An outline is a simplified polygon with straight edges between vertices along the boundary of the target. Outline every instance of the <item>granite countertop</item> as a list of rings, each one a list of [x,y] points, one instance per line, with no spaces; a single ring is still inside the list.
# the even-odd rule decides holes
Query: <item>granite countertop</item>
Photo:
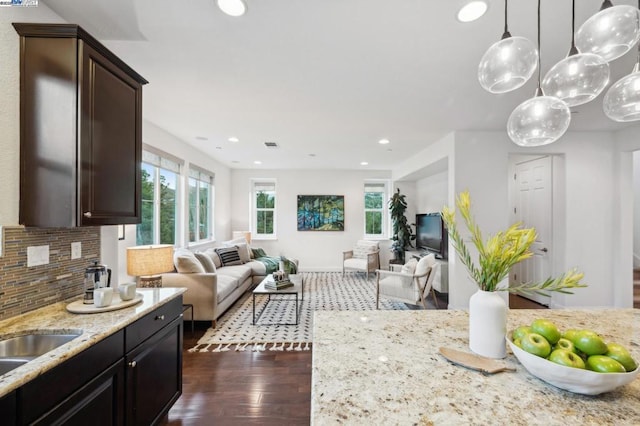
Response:
[[[144,289],[140,288],[135,291],[143,296],[142,301],[135,305],[125,308],[107,312],[88,314],[75,314],[67,311],[66,307],[69,303],[82,297],[82,296],[55,304],[4,320],[0,322],[0,340],[28,333],[39,334],[50,332],[60,333],[69,332],[82,332],[80,336],[61,346],[5,374],[0,376],[0,397],[3,396],[105,338],[113,334],[162,305],[179,296],[187,290],[183,288],[162,288]]]
[[[595,396],[580,395],[556,388],[529,374],[509,351],[504,363],[517,371],[488,375],[452,364],[437,352],[441,346],[468,351],[468,311],[416,311],[316,311],[314,318],[311,418],[312,425],[359,424],[410,425],[469,424],[542,424],[546,425],[593,424],[640,425],[640,378],[611,392]],[[581,310],[510,310],[508,316],[508,331],[542,316],[555,321],[560,328],[589,328],[598,332],[608,341],[615,341],[628,347],[636,360],[640,361],[640,309],[585,309]]]

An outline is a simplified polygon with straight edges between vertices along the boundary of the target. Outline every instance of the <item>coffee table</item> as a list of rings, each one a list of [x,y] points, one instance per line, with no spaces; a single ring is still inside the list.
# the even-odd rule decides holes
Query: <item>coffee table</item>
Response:
[[[301,305],[304,298],[304,281],[302,275],[289,275],[289,280],[295,285],[281,290],[273,290],[265,288],[265,283],[273,278],[269,275],[252,291],[253,303],[253,324],[255,326],[270,302],[285,302],[289,303],[295,301],[295,308],[296,318],[295,323],[282,323],[278,322],[262,324],[265,325],[298,325],[299,323]],[[266,296],[268,301],[256,317],[256,296]]]

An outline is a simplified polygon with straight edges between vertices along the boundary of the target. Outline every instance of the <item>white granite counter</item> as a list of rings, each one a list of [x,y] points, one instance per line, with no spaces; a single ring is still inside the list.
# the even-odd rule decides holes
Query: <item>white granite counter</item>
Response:
[[[491,425],[495,424],[532,425],[587,425],[640,425],[640,379],[609,393],[593,396],[585,396],[558,389],[530,375],[510,352],[503,362],[514,367],[517,371],[487,375],[452,364],[437,352],[441,346],[468,351],[468,313],[464,311],[422,311],[380,311],[352,312],[316,311],[314,319],[311,418],[312,425],[360,424],[393,425],[459,425],[466,424]],[[600,310],[510,310],[508,316],[508,330],[541,317],[552,319],[562,328],[589,328],[599,332],[608,341],[615,341],[628,347],[636,360],[640,360],[640,309],[609,309]]]
[[[66,305],[83,296],[64,302],[58,303],[21,315],[4,320],[0,322],[0,340],[27,333],[42,334],[49,332],[63,333],[76,331],[82,333],[79,337],[5,374],[0,376],[0,397],[1,397],[105,338],[113,334],[162,305],[177,297],[187,290],[183,288],[165,288],[143,289],[138,288],[137,292],[143,295],[143,300],[139,303],[130,307],[108,312],[89,314],[74,314],[66,311]]]

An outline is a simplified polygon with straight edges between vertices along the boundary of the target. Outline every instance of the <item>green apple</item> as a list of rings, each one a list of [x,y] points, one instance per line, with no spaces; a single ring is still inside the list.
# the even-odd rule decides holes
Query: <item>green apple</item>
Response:
[[[562,333],[561,337],[568,340],[573,342],[575,338],[575,336],[579,330],[577,329],[568,329]]]
[[[573,341],[575,347],[589,356],[596,355],[603,355],[608,351],[607,346],[601,337],[596,333],[590,330],[581,330],[577,332]]]
[[[624,367],[627,372],[633,371],[639,366],[625,347],[619,344],[615,343],[610,343],[606,345],[608,350],[605,355],[619,362]]]
[[[519,338],[517,338],[513,340],[513,342],[517,347],[522,348],[521,343],[521,339]]]
[[[523,350],[537,356],[544,358],[548,357],[551,352],[551,346],[547,339],[540,335],[536,333],[530,333],[521,338],[521,346]]]
[[[575,345],[569,340],[564,338],[560,338],[553,347],[554,351],[556,349],[565,349],[575,353],[577,353],[576,350]]]
[[[587,368],[596,372],[609,373],[622,373],[626,372],[624,366],[614,359],[607,356],[601,355],[591,355],[587,360]]]
[[[521,339],[524,335],[529,333],[532,331],[530,326],[518,326],[512,333],[512,338],[515,342],[516,339]]]
[[[561,335],[556,325],[551,321],[547,319],[535,319],[531,324],[531,330],[536,333],[546,338],[550,344],[554,344],[560,339]]]
[[[575,368],[583,369],[585,368],[585,364],[581,357],[576,354],[570,350],[561,348],[553,350],[549,356],[549,361],[562,365]]]

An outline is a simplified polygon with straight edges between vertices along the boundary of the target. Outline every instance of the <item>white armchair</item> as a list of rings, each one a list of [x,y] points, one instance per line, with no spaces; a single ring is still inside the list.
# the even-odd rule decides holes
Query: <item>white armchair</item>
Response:
[[[369,273],[374,272],[380,267],[379,252],[379,243],[376,241],[358,240],[355,247],[351,250],[343,252],[343,277],[346,270],[352,270],[366,273],[369,280]]]
[[[433,254],[429,254],[418,261],[413,258],[401,266],[401,271],[391,271],[377,270],[376,297],[376,309],[379,309],[379,300],[380,296],[390,299],[414,305],[422,305],[426,310],[427,306],[426,301],[429,291],[431,291],[436,308],[438,308],[438,302],[432,284],[440,265],[437,263]]]

